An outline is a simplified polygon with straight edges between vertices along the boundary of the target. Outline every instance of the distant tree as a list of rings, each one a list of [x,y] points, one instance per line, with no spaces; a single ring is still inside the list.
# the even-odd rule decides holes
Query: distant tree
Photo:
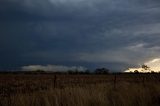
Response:
[[[84,71],[84,74],[90,74],[90,69],[89,71],[88,69]]]
[[[139,73],[139,71],[137,70],[135,70],[134,73]]]
[[[108,74],[109,73],[109,69],[103,68],[99,68],[95,70],[95,74]]]
[[[154,74],[156,72],[152,71],[150,72]]]
[[[34,72],[46,72],[43,70],[39,69]]]
[[[69,74],[73,74],[76,73],[72,70],[68,70],[67,73]]]
[[[142,65],[142,68],[145,70],[149,70],[151,68],[146,65]]]
[[[83,72],[82,71],[74,70],[68,70],[67,73],[70,74],[83,74]]]

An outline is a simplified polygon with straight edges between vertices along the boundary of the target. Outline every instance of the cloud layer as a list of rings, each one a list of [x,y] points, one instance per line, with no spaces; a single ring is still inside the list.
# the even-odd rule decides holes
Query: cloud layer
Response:
[[[40,64],[44,65],[49,64],[79,65],[83,65],[90,68],[101,67],[108,67],[114,69],[121,69],[125,68],[129,66],[134,66],[159,57],[160,47],[159,48],[160,42],[160,29],[159,31],[160,23],[160,17],[159,13],[160,7],[159,8],[160,2],[159,0],[133,0],[135,1],[127,0],[59,0],[1,0],[0,3],[0,30],[0,59],[1,57],[0,66],[1,69],[6,68],[11,68],[18,67],[31,64]]]
[[[22,71],[34,71],[41,70],[45,71],[60,72],[75,71],[84,71],[87,69],[84,67],[80,66],[76,67],[78,66],[70,66],[72,67],[67,66],[55,65],[45,65],[47,66],[39,65],[27,65],[29,66],[25,66],[21,67]]]

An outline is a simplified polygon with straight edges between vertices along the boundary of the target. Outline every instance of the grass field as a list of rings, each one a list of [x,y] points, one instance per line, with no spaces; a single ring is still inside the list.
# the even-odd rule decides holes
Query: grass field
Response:
[[[98,75],[66,75],[44,74],[0,74],[0,106],[160,106],[160,74],[120,74]]]

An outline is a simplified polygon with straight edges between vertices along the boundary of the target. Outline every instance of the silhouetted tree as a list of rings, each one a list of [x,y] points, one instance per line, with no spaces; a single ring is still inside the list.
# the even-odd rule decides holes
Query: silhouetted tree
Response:
[[[149,70],[151,68],[146,65],[142,65],[142,68],[145,70]]]
[[[89,71],[88,69],[84,71],[84,74],[90,74],[90,69]]]
[[[109,69],[103,68],[99,68],[95,70],[95,74],[108,74],[109,73]]]
[[[134,73],[139,73],[139,71],[137,70],[135,70]]]
[[[156,72],[152,71],[150,72],[153,74]]]

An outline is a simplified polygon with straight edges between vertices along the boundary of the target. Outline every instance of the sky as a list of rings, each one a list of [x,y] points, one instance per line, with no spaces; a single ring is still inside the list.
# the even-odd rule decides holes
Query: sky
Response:
[[[129,67],[135,67],[141,64],[160,58],[160,21],[160,0],[0,0],[0,69],[13,69],[25,66],[29,66],[38,65],[43,67],[48,65],[70,67],[75,66],[79,67],[80,66],[92,69],[99,67],[105,67],[114,70],[122,70]]]

